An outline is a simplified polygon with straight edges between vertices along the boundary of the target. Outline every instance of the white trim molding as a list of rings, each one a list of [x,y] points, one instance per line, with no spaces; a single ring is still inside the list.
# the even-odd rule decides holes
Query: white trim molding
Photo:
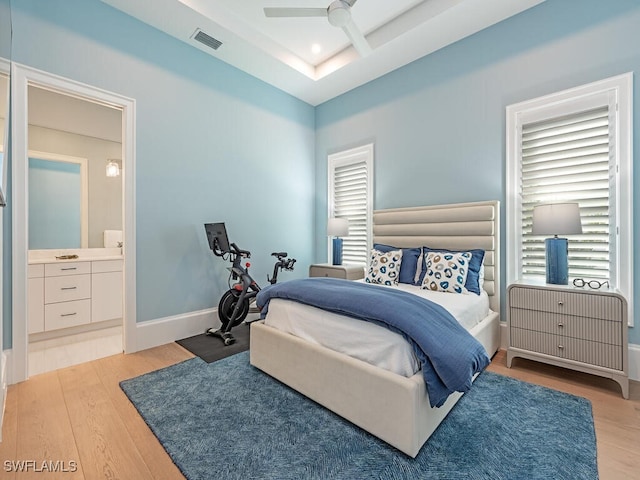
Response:
[[[210,308],[177,315],[141,322],[136,325],[136,333],[138,350],[144,350],[169,343],[192,336],[203,333],[209,328],[218,328],[220,324],[217,313],[217,308]],[[212,342],[219,340],[212,338]]]
[[[349,219],[349,214],[344,215],[344,211],[340,212],[340,207],[335,203],[336,174],[336,170],[341,167],[364,164],[366,171],[364,174],[366,183],[365,188],[366,204],[365,225],[357,224],[361,222],[356,221],[356,225],[350,225],[350,229],[354,227],[357,230],[364,227],[366,230],[366,242],[365,251],[362,252],[363,264],[367,264],[368,253],[372,247],[373,204],[374,202],[373,181],[374,169],[374,143],[369,143],[364,145],[330,154],[328,155],[327,160],[328,177],[327,178],[327,218],[338,216]],[[332,259],[332,243],[327,236],[327,247],[328,259]],[[354,218],[360,217],[361,212],[358,210]],[[345,263],[354,263],[351,261],[347,258]],[[357,253],[356,257],[361,257]],[[359,251],[360,245],[357,248]]]
[[[629,344],[628,360],[629,374],[629,380],[640,381],[640,345],[636,344]]]
[[[12,369],[9,375],[13,383],[25,380],[28,376],[27,290],[28,234],[28,180],[27,170],[28,146],[28,87],[33,86],[121,110],[122,115],[123,208],[124,300],[123,323],[124,349],[127,353],[136,351],[136,272],[135,197],[135,100],[102,89],[13,62],[11,67],[12,183],[12,280],[13,289],[12,320]]]

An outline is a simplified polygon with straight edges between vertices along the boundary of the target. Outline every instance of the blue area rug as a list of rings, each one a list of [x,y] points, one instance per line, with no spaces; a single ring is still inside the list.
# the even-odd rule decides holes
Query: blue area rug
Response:
[[[477,378],[471,391],[462,398],[414,459],[407,456],[249,365],[249,353],[243,352],[213,363],[206,363],[198,357],[124,382],[120,385],[187,479],[411,479],[571,479],[597,479],[596,446],[591,404],[588,400],[487,372]]]

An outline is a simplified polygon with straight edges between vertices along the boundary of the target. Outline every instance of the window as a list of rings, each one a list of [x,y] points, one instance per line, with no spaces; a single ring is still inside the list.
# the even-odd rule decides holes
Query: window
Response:
[[[371,244],[372,199],[373,153],[373,144],[363,146],[334,154],[328,156],[328,217],[345,218],[349,220],[349,235],[343,238],[343,264],[353,264],[366,265]]]
[[[532,212],[535,204],[576,201],[580,207],[583,235],[569,235],[569,277],[605,280],[623,293],[629,302],[632,298],[633,266],[632,256],[631,99],[632,75],[627,74],[507,107],[507,258],[507,274],[509,283],[521,278],[545,279],[545,237],[532,235]],[[633,322],[632,311],[629,307],[629,320]]]

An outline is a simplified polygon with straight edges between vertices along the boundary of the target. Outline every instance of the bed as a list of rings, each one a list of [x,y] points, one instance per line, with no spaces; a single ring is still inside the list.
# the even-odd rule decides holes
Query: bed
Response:
[[[462,395],[458,392],[452,393],[440,407],[431,407],[422,371],[406,377],[267,325],[263,320],[251,323],[250,350],[251,364],[410,456],[415,457],[422,446]],[[499,260],[499,201],[378,210],[373,214],[373,227],[374,243],[406,248],[426,245],[434,249],[464,250],[481,249],[485,251],[483,290],[487,293],[490,309],[488,314],[468,330],[484,347],[490,357],[498,350],[500,339],[499,314],[500,309]],[[279,308],[270,309],[267,317],[278,314]]]

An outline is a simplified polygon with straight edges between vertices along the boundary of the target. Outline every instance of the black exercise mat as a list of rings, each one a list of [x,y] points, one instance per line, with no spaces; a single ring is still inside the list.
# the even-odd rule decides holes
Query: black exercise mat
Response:
[[[249,349],[249,336],[250,328],[249,324],[242,323],[232,329],[231,333],[237,341],[233,345],[225,346],[221,338],[203,334],[205,333],[175,341],[180,345],[199,357],[206,362],[210,363],[232,355]]]

